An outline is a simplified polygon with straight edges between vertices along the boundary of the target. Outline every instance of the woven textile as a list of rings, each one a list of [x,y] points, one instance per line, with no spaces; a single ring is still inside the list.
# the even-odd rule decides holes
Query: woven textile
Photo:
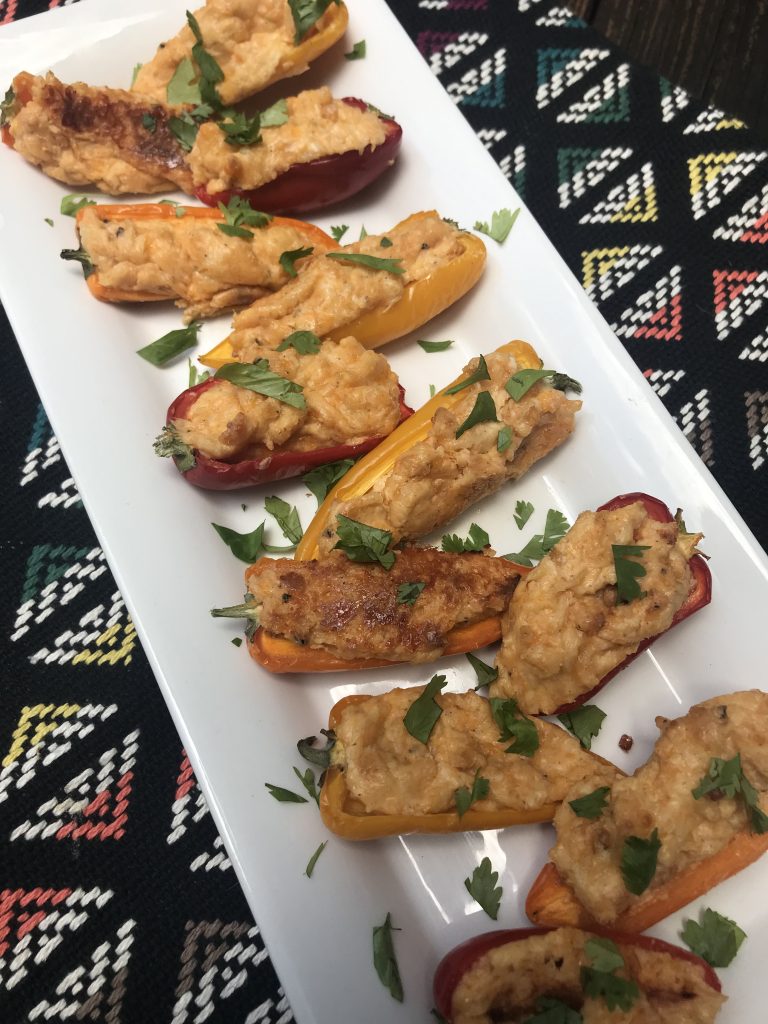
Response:
[[[236,879],[38,399],[4,320],[0,321],[5,490],[0,619],[5,657],[0,703],[0,1018],[4,1022],[84,1020],[113,1024],[284,1023],[293,1019]],[[683,91],[626,62],[611,46],[550,0],[389,0],[430,66],[488,147],[762,543],[768,544],[768,204],[768,158],[747,128],[720,112],[699,107]],[[0,0],[0,24],[58,4]]]

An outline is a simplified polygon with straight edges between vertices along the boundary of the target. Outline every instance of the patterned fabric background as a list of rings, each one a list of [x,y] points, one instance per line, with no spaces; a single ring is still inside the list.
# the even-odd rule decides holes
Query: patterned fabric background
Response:
[[[293,1019],[205,804],[25,368],[3,318],[1,355],[3,376],[2,422],[6,487],[0,620],[5,656],[0,705],[0,1019],[5,1022],[85,1020],[113,1024],[284,1023]],[[389,0],[423,55],[520,193],[690,440],[765,546],[768,539],[768,155],[741,123],[716,110],[699,108],[683,91],[629,64],[608,44],[552,0]],[[0,0],[0,24],[58,5],[37,0]]]

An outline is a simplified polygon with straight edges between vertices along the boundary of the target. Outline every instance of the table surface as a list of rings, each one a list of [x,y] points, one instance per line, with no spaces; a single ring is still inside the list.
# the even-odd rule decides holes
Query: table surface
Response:
[[[117,1022],[288,1022],[292,1017],[214,826],[37,397],[4,320],[0,353],[3,370],[2,424],[7,485],[0,612],[6,656],[0,702],[0,815],[3,852],[0,886],[0,1015],[4,1021],[83,1019]],[[684,91],[631,64],[561,5],[545,0],[388,0],[412,38],[526,202],[763,545],[768,544],[768,208],[768,158],[748,128],[694,102]],[[0,4],[0,24],[56,4],[7,0]],[[67,809],[89,797],[97,772],[110,777],[109,799],[92,800],[76,819]]]

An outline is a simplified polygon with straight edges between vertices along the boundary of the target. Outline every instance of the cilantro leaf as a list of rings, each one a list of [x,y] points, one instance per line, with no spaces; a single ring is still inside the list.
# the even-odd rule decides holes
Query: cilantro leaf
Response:
[[[433,353],[447,350],[453,343],[453,340],[438,341],[434,342],[422,339],[417,342],[422,349],[427,353]]]
[[[692,793],[696,800],[709,793],[718,793],[730,798],[740,794],[747,808],[751,829],[754,833],[763,834],[768,831],[768,816],[759,806],[759,794],[743,773],[740,754],[728,761],[715,757],[711,758],[707,772]]]
[[[325,841],[320,843],[320,844],[313,854],[308,863],[304,873],[305,873],[306,877],[311,878],[315,867],[318,860],[327,845],[327,841]]]
[[[489,858],[485,857],[474,871],[471,877],[464,880],[465,887],[472,897],[493,920],[497,920],[503,889],[502,887],[496,885],[498,878],[498,872],[494,872]]]
[[[192,149],[195,143],[199,128],[198,124],[188,112],[184,112],[183,114],[169,118],[168,123],[168,127],[179,143],[182,149],[188,152]]]
[[[468,387],[481,381],[491,379],[484,356],[480,354],[477,368],[471,375],[445,391],[445,395],[450,395],[455,394]]]
[[[403,723],[409,734],[422,743],[426,745],[433,728],[442,714],[442,709],[436,701],[435,697],[447,683],[447,677],[440,674],[433,676],[422,692],[412,703],[403,719]]]
[[[334,547],[344,552],[350,560],[363,563],[378,562],[387,570],[391,568],[395,561],[395,554],[388,550],[393,538],[391,533],[354,520],[339,514],[336,529],[339,539]]]
[[[44,222],[48,224],[51,227],[55,226],[54,225],[54,221],[50,218],[46,217],[45,219],[44,217]]]
[[[188,359],[188,387],[191,388],[208,380],[213,375],[208,371],[200,371],[193,364],[191,359]]]
[[[306,769],[303,773],[295,767],[293,769],[294,773],[302,784],[309,795],[316,803],[319,807],[319,794],[316,785],[316,779],[314,773],[311,768]]]
[[[447,534],[442,537],[441,546],[443,551],[452,553],[475,552],[481,551],[486,547],[490,545],[490,539],[488,534],[481,528],[476,523],[472,523],[469,530],[468,538],[463,540],[455,534],[451,535]]]
[[[521,1024],[583,1024],[582,1015],[560,1000],[546,997],[538,1000],[535,1014],[525,1019]]]
[[[498,668],[488,665],[472,653],[466,653],[466,657],[475,672],[478,682],[475,689],[479,689],[492,683],[498,678]]]
[[[516,504],[513,518],[519,529],[522,530],[530,518],[534,511],[534,507],[532,503],[519,500]]]
[[[488,779],[480,776],[480,769],[478,769],[475,774],[474,780],[471,789],[464,787],[460,787],[455,790],[455,801],[458,815],[460,819],[469,809],[474,803],[487,797],[490,789],[490,783]]]
[[[732,920],[709,908],[703,908],[699,922],[689,919],[685,921],[681,934],[681,938],[695,954],[701,957],[714,967],[723,968],[730,965],[746,937],[746,933]]]
[[[405,604],[413,606],[426,585],[424,582],[407,582],[400,584],[397,588],[397,594],[396,598],[398,604]]]
[[[368,233],[366,229],[364,223],[361,227],[361,228],[359,236],[359,240],[363,240],[368,237]]]
[[[250,364],[231,363],[221,366],[214,375],[215,379],[224,379],[235,385],[277,400],[295,408],[302,409],[306,408],[306,402],[302,393],[303,387],[272,372],[266,359],[260,359]]]
[[[197,73],[190,59],[185,57],[177,65],[166,89],[166,98],[168,103],[173,105],[184,104],[193,104],[200,103],[202,99],[199,86],[196,81]]]
[[[490,698],[490,706],[492,715],[501,730],[499,741],[504,742],[510,739],[514,741],[504,752],[527,757],[533,756],[540,746],[540,741],[534,722],[519,711],[517,701],[513,698],[505,700],[497,698]]]
[[[274,517],[286,538],[294,544],[298,544],[302,538],[303,532],[297,509],[277,496],[272,496],[265,499],[265,506],[266,512]]]
[[[75,194],[70,194],[65,196],[61,199],[60,208],[60,214],[68,216],[75,217],[80,210],[91,205],[96,205],[95,201],[91,200],[86,196]]]
[[[379,979],[395,1000],[402,1002],[404,993],[394,950],[392,935],[393,927],[391,921],[391,914],[387,913],[385,920],[382,925],[373,927],[373,962]],[[292,5],[297,0],[289,0]]]
[[[508,379],[505,385],[505,389],[514,401],[518,401],[539,381],[549,377],[554,388],[561,391],[572,390],[581,394],[582,388],[578,381],[556,371],[545,369],[521,369]]]
[[[261,128],[274,127],[278,127],[286,123],[289,117],[286,99],[280,99],[260,113]]]
[[[473,229],[487,235],[500,244],[504,242],[508,236],[520,212],[520,207],[513,212],[506,208],[492,212],[490,227],[487,222],[476,221]]]
[[[398,258],[388,259],[361,253],[343,252],[325,253],[326,257],[339,261],[353,263],[378,271],[385,271],[397,275],[402,275],[406,271],[402,264],[402,259]]]
[[[583,749],[590,750],[592,739],[598,735],[606,715],[597,705],[585,705],[570,712],[558,716],[559,721],[578,739]]]
[[[240,637],[234,637],[230,640],[231,644],[239,648],[242,644],[242,638]]]
[[[199,24],[194,16],[187,10],[186,15],[187,21],[196,41],[191,51],[193,61],[197,64],[200,74],[198,85],[201,98],[203,102],[212,106],[217,109],[221,109],[222,103],[216,87],[225,77],[219,64],[205,48]]]
[[[296,331],[286,337],[277,348],[277,351],[284,351],[292,347],[301,355],[316,354],[320,351],[321,340],[317,335],[310,331]]]
[[[242,534],[236,531],[218,524],[211,524],[224,542],[237,558],[249,564],[256,562],[265,553],[281,554],[292,552],[294,545],[279,547],[265,544],[263,539],[264,523],[260,524],[256,529],[249,533]]]
[[[142,117],[142,126],[151,134],[155,133],[157,126],[156,118],[148,113],[144,113]]]
[[[658,829],[654,828],[649,838],[645,839],[635,836],[629,836],[625,838],[622,851],[620,867],[626,889],[635,895],[640,895],[648,888],[656,872],[657,867],[658,853],[662,845],[658,835]]]
[[[86,279],[94,273],[96,269],[91,261],[90,256],[82,245],[77,249],[63,249],[60,253],[60,258],[70,261],[75,261],[80,263],[84,278]]]
[[[342,224],[340,225],[331,225],[330,231],[332,236],[335,241],[339,242],[343,236],[349,229],[349,225]]]
[[[434,384],[430,384],[429,387],[429,395],[430,399],[434,397],[436,393],[436,388]]]
[[[366,42],[364,39],[355,43],[351,51],[344,54],[345,59],[350,60],[357,60],[365,58],[366,54]]]
[[[589,820],[596,820],[600,818],[607,804],[610,791],[610,787],[604,786],[596,789],[588,794],[569,802],[569,806],[577,816]]]
[[[228,111],[226,116],[217,122],[218,127],[225,137],[225,142],[232,146],[244,146],[255,145],[261,141],[261,119],[258,112],[249,118],[243,111]]]
[[[2,101],[0,103],[0,127],[4,126],[10,121],[16,100],[15,91],[11,85],[7,90]]]
[[[254,237],[252,232],[247,230],[244,226],[263,228],[273,219],[271,215],[253,209],[248,201],[242,197],[234,195],[226,205],[219,203],[218,208],[225,218],[225,223],[217,223],[217,228],[225,234],[250,240]]]
[[[624,959],[615,943],[606,938],[592,938],[585,943],[584,949],[593,966],[582,967],[580,972],[582,989],[587,996],[594,999],[602,998],[609,1010],[620,1009],[625,1012],[629,1011],[639,995],[639,989],[635,982],[617,975],[613,973],[624,966]]]
[[[169,423],[161,431],[153,443],[154,452],[160,457],[173,457],[180,472],[185,472],[195,467],[196,461],[192,448],[182,440],[175,426]]]
[[[354,460],[344,459],[318,467],[308,472],[301,480],[314,495],[318,502],[318,506],[324,501],[328,493],[332,488],[349,470],[354,464]]]
[[[295,262],[300,259],[310,256],[314,251],[314,247],[310,246],[306,247],[285,251],[280,255],[279,260],[280,266],[285,270],[289,277],[296,278],[298,273],[295,267]]]
[[[196,321],[183,328],[173,330],[146,346],[137,350],[137,354],[155,366],[161,367],[184,351],[196,345],[198,333],[201,326],[200,321]]]
[[[280,802],[299,803],[306,803],[309,801],[304,797],[287,789],[268,783],[264,783],[271,796]]]
[[[616,604],[627,603],[645,596],[645,592],[641,591],[638,579],[646,576],[646,569],[641,563],[631,560],[629,556],[642,557],[644,552],[650,549],[650,545],[611,545],[612,550],[616,577]]]
[[[457,428],[455,435],[457,439],[468,430],[475,425],[485,422],[498,422],[496,407],[492,397],[488,391],[481,391],[477,396],[474,406],[466,420]]]
[[[384,248],[388,248],[393,246],[391,239],[386,236],[382,236],[379,245]]]
[[[555,509],[549,509],[546,517],[544,533],[535,535],[531,538],[520,552],[504,555],[506,559],[521,565],[532,566],[532,560],[540,560],[558,543],[569,529],[569,525],[564,515]]]
[[[497,437],[497,449],[501,454],[508,449],[512,440],[512,432],[510,427],[504,426],[499,431]]]

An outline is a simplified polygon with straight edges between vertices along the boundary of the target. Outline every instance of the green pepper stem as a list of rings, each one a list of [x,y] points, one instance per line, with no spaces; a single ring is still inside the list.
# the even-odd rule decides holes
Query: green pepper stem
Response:
[[[221,617],[242,618],[250,620],[258,625],[259,619],[260,605],[248,602],[238,605],[212,609],[210,614],[214,617]]]

